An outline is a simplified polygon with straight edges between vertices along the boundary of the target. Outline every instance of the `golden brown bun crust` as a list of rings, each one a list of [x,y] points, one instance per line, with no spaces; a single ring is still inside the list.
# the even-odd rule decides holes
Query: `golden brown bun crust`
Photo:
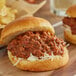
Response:
[[[66,12],[67,15],[71,17],[76,17],[76,5],[74,5],[69,8],[68,9]]]
[[[73,44],[76,44],[76,35],[73,35],[70,31],[66,31],[65,29],[64,33],[64,37],[65,39]]]
[[[18,35],[25,32],[30,30],[31,31],[49,31],[49,32],[54,34],[54,32],[55,34],[54,29],[48,21],[44,19],[36,17],[25,17],[27,18],[20,19],[13,22],[6,26],[2,31],[1,36],[1,40],[0,41],[3,41],[3,44],[7,45],[9,41],[16,37]]]
[[[66,48],[64,48],[64,53],[63,57],[57,58],[56,56],[53,60],[53,61],[49,59],[45,60],[41,60],[33,61],[24,60],[24,59],[19,62],[16,66],[18,68],[22,70],[35,71],[45,71],[57,69],[64,66],[65,65],[66,65],[69,59],[68,52]],[[10,60],[12,63],[13,64],[17,63],[16,62],[16,59],[13,58],[15,58],[8,50],[8,56]]]

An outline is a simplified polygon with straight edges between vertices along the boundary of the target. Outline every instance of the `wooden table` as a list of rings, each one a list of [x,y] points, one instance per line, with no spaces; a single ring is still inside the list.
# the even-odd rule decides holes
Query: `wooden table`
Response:
[[[68,64],[62,68],[52,71],[44,72],[32,72],[22,71],[14,67],[13,67],[8,58],[5,52],[6,51],[0,52],[0,76],[72,76],[76,75],[76,45],[72,45],[72,44],[68,47],[70,59]],[[50,8],[48,7],[49,5],[48,4],[50,0],[48,0],[47,5],[46,3],[45,7],[41,8],[35,15],[36,16],[44,18],[50,21],[51,23],[52,24],[53,24],[61,20],[62,18],[63,17],[59,17],[55,15],[50,13]],[[63,30],[62,24],[61,26],[55,28],[56,34],[57,36],[64,39]]]

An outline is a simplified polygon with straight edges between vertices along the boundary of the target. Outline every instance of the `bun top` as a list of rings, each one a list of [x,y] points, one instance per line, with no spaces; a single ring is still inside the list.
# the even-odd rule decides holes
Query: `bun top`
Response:
[[[66,12],[67,15],[71,17],[76,17],[76,5],[72,5],[74,6],[69,7]]]
[[[3,29],[1,34],[1,38],[0,42],[4,45],[7,45],[9,42],[10,41],[18,35],[23,33],[27,31],[48,31],[53,34],[55,33],[54,30],[54,29],[50,23],[46,20],[41,18],[35,17],[27,17],[22,19],[16,20],[13,22],[9,24]]]

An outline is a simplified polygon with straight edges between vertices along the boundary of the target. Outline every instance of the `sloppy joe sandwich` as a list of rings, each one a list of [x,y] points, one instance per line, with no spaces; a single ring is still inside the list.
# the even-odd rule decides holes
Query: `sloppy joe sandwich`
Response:
[[[65,29],[64,32],[64,36],[66,40],[74,44],[76,44],[76,5],[75,5],[71,6],[71,7],[67,9],[66,14],[69,16],[65,17],[64,17],[63,21]]]
[[[5,27],[2,31],[1,35],[1,39],[6,46],[7,44],[8,56],[13,65],[20,69],[24,70],[33,71],[45,71],[57,69],[64,66],[65,65],[66,65],[69,59],[68,52],[66,48],[65,42],[61,39],[59,39],[59,38],[55,36],[55,32],[54,29],[50,23],[46,20],[41,18],[35,17],[28,17],[18,20],[15,21],[7,25],[7,27]]]

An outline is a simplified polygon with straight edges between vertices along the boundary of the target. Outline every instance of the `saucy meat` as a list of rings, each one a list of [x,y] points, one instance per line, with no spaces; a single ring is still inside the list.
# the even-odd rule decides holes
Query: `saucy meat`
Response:
[[[72,34],[76,34],[76,18],[64,17],[63,22],[65,24],[71,27],[72,33]]]
[[[27,1],[29,3],[34,4],[38,4],[42,2],[44,0],[24,0]]]
[[[7,48],[12,54],[14,56],[22,58],[26,58],[26,59],[30,56],[30,52],[31,53],[35,56],[39,58],[40,58],[42,55],[43,57],[45,52],[50,55],[51,55],[51,51],[52,53],[53,51],[54,55],[63,55],[64,51],[64,49],[63,49],[65,45],[64,41],[60,39],[59,39],[55,36],[54,36],[48,32],[44,32],[40,31],[41,32],[37,31],[37,32],[28,31],[26,32],[25,33],[18,36],[9,43]]]

